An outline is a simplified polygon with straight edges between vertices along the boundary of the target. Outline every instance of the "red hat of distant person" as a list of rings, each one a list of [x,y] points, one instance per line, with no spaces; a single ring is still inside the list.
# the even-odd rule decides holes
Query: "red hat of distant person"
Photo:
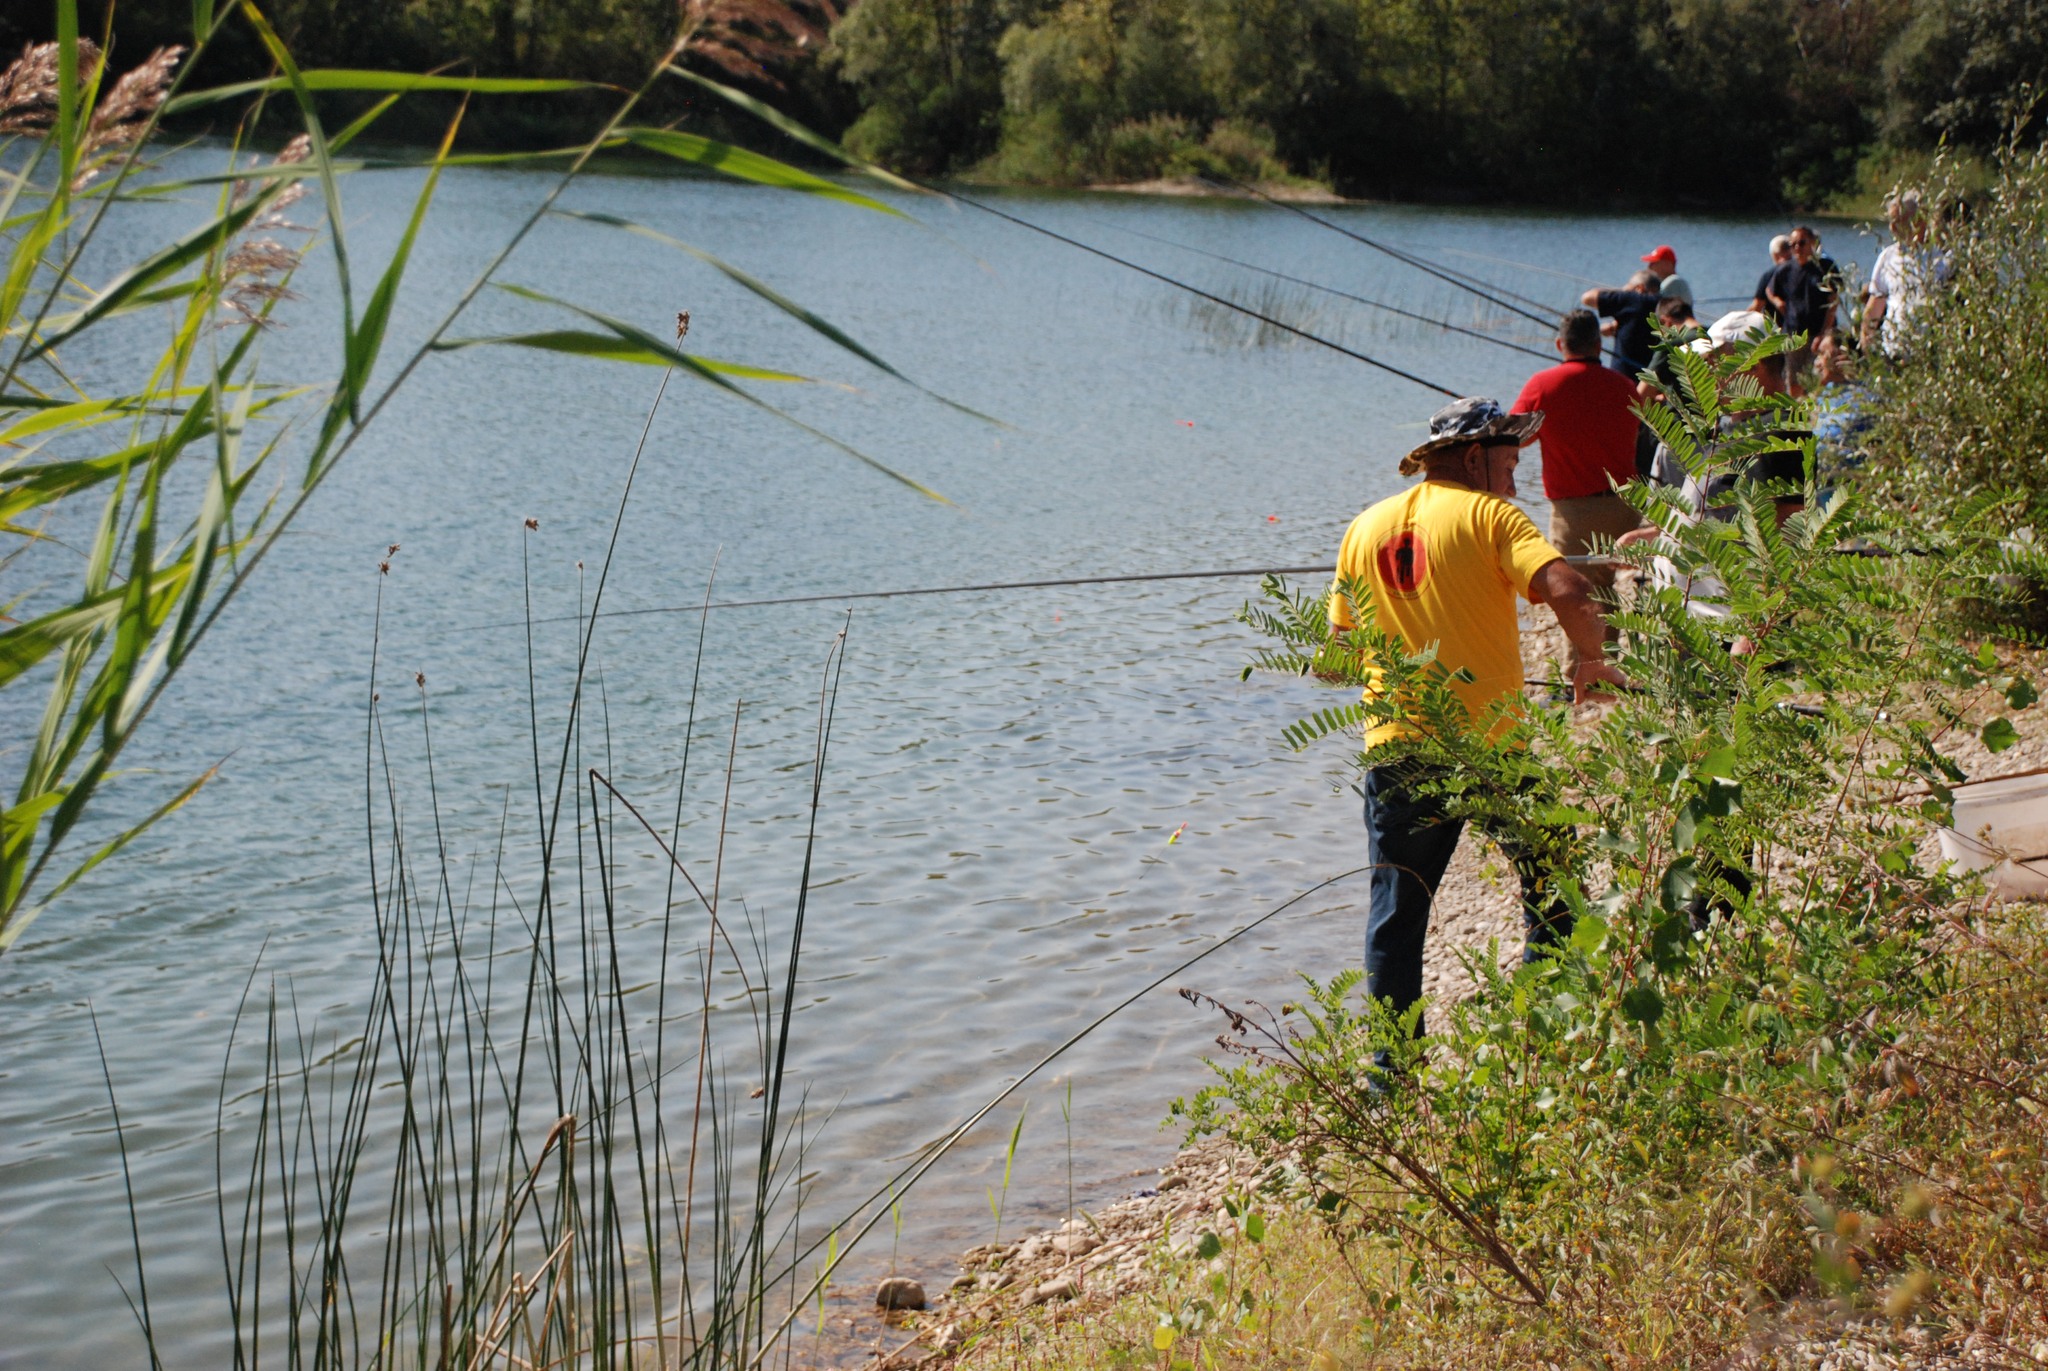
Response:
[[[1646,263],[1667,262],[1676,263],[1676,251],[1668,245],[1659,245],[1650,253],[1643,256],[1640,260]]]

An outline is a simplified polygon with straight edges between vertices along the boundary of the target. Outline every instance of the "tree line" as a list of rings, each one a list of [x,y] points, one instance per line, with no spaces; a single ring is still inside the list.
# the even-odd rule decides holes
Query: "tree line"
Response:
[[[1984,151],[2012,132],[2041,133],[2034,93],[2048,91],[2048,0],[858,0],[842,9],[830,0],[683,0],[681,15],[729,38],[698,56],[875,160],[910,172],[1063,184],[1215,172],[1252,179],[1312,177],[1350,195],[1447,200],[1718,206],[1821,203],[1855,184],[1873,162],[1941,145]],[[636,83],[676,30],[676,0],[418,0],[375,6],[347,0],[283,0],[270,17],[308,65],[424,67],[450,63],[488,75],[566,76]],[[190,0],[119,0],[111,25],[131,61],[189,26]],[[502,143],[534,142],[577,111],[531,106],[479,112],[478,137]],[[241,76],[266,65],[259,49],[220,51],[213,77]],[[683,88],[657,91],[651,113],[687,119],[697,111]],[[25,41],[48,16],[0,19],[0,40]]]

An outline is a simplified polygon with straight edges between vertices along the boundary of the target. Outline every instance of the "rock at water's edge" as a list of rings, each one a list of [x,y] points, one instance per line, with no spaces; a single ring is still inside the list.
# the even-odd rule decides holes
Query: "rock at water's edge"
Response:
[[[890,1277],[881,1282],[875,1293],[875,1304],[883,1310],[923,1310],[926,1306],[926,1295],[921,1283],[905,1277]]]

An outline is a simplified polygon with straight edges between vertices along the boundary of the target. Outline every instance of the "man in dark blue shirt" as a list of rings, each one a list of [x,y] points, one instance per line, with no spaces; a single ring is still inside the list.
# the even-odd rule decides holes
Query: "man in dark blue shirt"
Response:
[[[1828,283],[1833,263],[1816,255],[1819,239],[1811,228],[1800,226],[1789,235],[1792,259],[1780,265],[1771,277],[1770,296],[1772,304],[1778,309],[1787,332],[1807,334],[1810,342],[1833,332],[1835,296]]]
[[[1637,273],[1624,289],[1588,290],[1582,296],[1582,305],[1613,321],[1612,367],[1633,379],[1651,364],[1656,340],[1652,320],[1660,299],[1656,278],[1646,271]]]
[[[1788,334],[1806,336],[1806,344],[1786,354],[1786,378],[1788,385],[1794,384],[1812,356],[1812,345],[1834,331],[1836,298],[1829,282],[1835,271],[1834,263],[1815,254],[1820,240],[1812,228],[1803,225],[1794,229],[1790,236],[1791,260],[1781,265],[1771,278],[1769,295]]]

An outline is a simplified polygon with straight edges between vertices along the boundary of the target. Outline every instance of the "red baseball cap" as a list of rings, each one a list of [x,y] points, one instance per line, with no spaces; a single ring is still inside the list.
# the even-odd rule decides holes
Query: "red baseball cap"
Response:
[[[1645,255],[1640,259],[1646,263],[1661,261],[1669,261],[1676,263],[1676,252],[1670,245],[1659,245],[1650,253]]]

